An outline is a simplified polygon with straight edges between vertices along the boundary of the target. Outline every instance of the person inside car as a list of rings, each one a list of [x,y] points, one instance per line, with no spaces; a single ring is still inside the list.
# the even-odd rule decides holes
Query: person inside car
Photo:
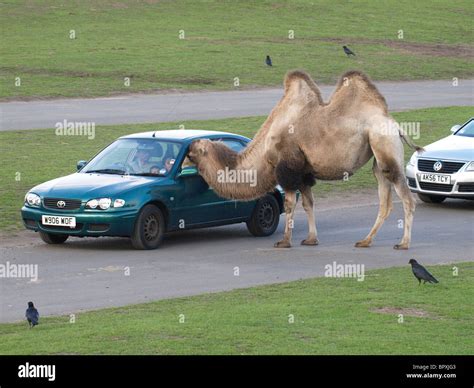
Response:
[[[162,169],[157,165],[155,165],[150,168],[150,173],[154,175],[161,175],[162,173]]]
[[[175,161],[175,159],[171,158],[167,158],[164,164],[164,168],[161,168],[157,165],[152,166],[150,169],[150,173],[154,175],[165,175],[168,173],[169,173],[173,166]]]
[[[175,159],[173,158],[168,158],[167,160],[166,158],[165,164],[164,166],[167,172],[171,172],[170,171],[172,168],[175,162]]]
[[[138,149],[138,150],[133,160],[130,164],[130,168],[132,169],[134,173],[142,173],[148,171],[153,166],[149,163],[150,155],[150,151],[146,149]]]

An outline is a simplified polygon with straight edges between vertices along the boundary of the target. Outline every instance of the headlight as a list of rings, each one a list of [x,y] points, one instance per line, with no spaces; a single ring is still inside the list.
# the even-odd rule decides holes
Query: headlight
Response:
[[[111,202],[111,199],[109,198],[101,198],[99,199],[95,199],[89,200],[86,204],[86,208],[95,209],[98,207],[103,210],[107,210],[110,206]]]
[[[25,197],[25,203],[26,203],[30,206],[40,206],[41,204],[41,198],[37,195],[33,193],[27,193]]]
[[[105,210],[109,208],[111,203],[111,199],[109,198],[101,198],[98,203],[100,208],[103,210]]]
[[[90,208],[93,209],[97,208],[98,204],[98,200],[96,199],[95,199],[88,201],[86,204],[86,208]]]
[[[112,204],[112,200],[109,198],[98,198],[100,199],[95,199],[89,200],[86,204],[86,208],[92,209],[96,209],[98,208],[102,210],[106,210],[110,208]],[[120,199],[116,199],[113,204],[114,209],[115,208],[119,208],[124,206],[125,204],[125,200]]]
[[[466,171],[474,171],[474,162],[472,162],[467,166]]]
[[[417,160],[417,156],[415,151],[411,157],[408,163],[409,165],[414,166],[415,166]]]
[[[102,198],[100,199],[99,200],[99,207],[103,210],[107,210],[110,206],[110,202],[111,202],[110,198]]]

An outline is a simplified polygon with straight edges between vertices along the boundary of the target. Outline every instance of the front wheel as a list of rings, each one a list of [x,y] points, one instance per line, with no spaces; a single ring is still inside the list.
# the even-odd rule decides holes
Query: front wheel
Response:
[[[446,198],[445,196],[431,195],[422,194],[418,193],[418,197],[421,198],[419,199],[426,203],[442,203]]]
[[[279,206],[277,201],[273,195],[268,194],[258,200],[250,219],[246,222],[248,230],[251,234],[257,237],[262,237],[272,235],[278,227],[280,215]]]
[[[162,211],[156,206],[150,204],[143,207],[136,220],[131,240],[132,244],[135,249],[146,250],[156,249],[160,245],[164,235],[165,229],[165,223]]]
[[[60,234],[48,233],[43,231],[39,231],[40,236],[43,241],[48,244],[61,244],[65,242],[68,239],[69,235],[65,234]]]

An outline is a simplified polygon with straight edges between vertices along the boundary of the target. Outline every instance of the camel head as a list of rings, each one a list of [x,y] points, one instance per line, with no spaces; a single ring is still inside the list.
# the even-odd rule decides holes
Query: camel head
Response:
[[[188,156],[190,160],[194,163],[198,165],[202,158],[208,155],[211,147],[213,146],[213,142],[211,140],[205,139],[200,139],[192,142],[189,148]]]

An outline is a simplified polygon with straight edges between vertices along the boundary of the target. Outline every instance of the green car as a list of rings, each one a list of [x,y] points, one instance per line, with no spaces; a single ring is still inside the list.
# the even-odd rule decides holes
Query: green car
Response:
[[[274,191],[257,200],[244,202],[221,198],[211,189],[199,174],[195,166],[184,164],[191,141],[204,138],[222,142],[236,151],[243,150],[250,139],[230,133],[198,130],[170,130],[134,134],[121,137],[101,151],[89,162],[79,160],[76,173],[49,181],[36,186],[27,193],[21,212],[25,228],[38,232],[45,243],[58,244],[65,242],[69,236],[115,236],[130,237],[133,246],[138,249],[154,249],[159,246],[166,232],[246,222],[248,230],[255,236],[270,236],[276,229],[283,209],[284,193],[278,186]]]

